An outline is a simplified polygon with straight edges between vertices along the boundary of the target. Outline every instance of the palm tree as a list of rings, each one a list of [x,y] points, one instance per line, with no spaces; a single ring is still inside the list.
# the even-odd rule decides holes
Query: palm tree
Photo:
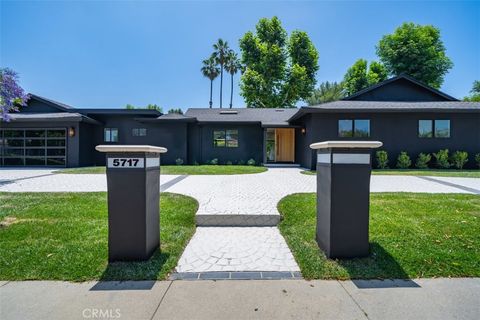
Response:
[[[231,89],[230,104],[230,108],[232,108],[233,98],[233,80],[234,74],[235,74],[239,71],[240,71],[242,66],[237,54],[232,50],[230,50],[227,55],[225,63],[225,69],[231,76]]]
[[[217,64],[220,65],[220,78],[221,76],[220,83],[220,108],[222,108],[223,80],[223,75],[224,65],[226,61],[226,57],[228,53],[229,49],[228,42],[223,40],[224,39],[218,39],[217,43],[213,44],[214,51],[212,55],[214,58]]]
[[[202,61],[203,65],[201,69],[203,76],[207,77],[210,81],[210,96],[209,107],[212,108],[212,100],[213,84],[213,80],[218,76],[220,71],[218,67],[217,68],[215,58],[211,57],[208,59],[206,59]]]

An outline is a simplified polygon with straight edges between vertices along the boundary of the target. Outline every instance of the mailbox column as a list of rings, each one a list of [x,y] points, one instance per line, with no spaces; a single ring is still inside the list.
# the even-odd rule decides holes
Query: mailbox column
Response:
[[[160,235],[159,204],[160,191],[159,187],[160,181],[160,154],[166,152],[165,148],[151,146],[119,145],[98,145],[95,150],[106,153],[108,201],[108,241],[109,261],[128,261],[147,260],[160,245]]]
[[[318,244],[328,258],[350,258],[367,256],[369,252],[369,206],[371,163],[371,149],[380,147],[383,143],[376,141],[326,141],[309,145],[312,149],[317,150],[317,215],[316,238]]]

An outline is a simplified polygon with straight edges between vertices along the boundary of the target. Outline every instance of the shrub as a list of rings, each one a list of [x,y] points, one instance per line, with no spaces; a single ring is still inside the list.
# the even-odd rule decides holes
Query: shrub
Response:
[[[399,155],[397,159],[397,168],[404,169],[408,169],[411,165],[412,163],[410,158],[407,152],[402,151]]]
[[[195,161],[194,160],[194,165],[197,166],[201,165],[198,163],[200,162]]]
[[[420,153],[418,156],[415,164],[416,168],[421,169],[426,169],[428,168],[428,164],[431,160],[431,155],[428,153]]]
[[[436,161],[436,165],[440,168],[444,169],[448,169],[450,167],[449,156],[449,150],[447,149],[442,149],[444,150],[440,150],[436,153],[433,153],[434,158],[435,156]]]
[[[228,161],[227,160],[226,165],[232,165],[233,164],[232,161]]]
[[[480,153],[477,153],[475,156],[475,161],[478,167],[480,168]]]
[[[468,153],[464,151],[456,151],[452,156],[452,162],[453,166],[457,169],[462,169],[464,165],[468,162]]]
[[[210,164],[213,165],[218,165],[218,158],[215,158],[211,160]]]
[[[175,160],[177,166],[178,165],[183,165],[184,161],[182,160],[184,159],[178,158]]]
[[[256,161],[252,158],[248,160],[247,163],[249,166],[254,166],[256,163]]]
[[[238,163],[238,165],[245,165],[245,161],[243,160],[239,160]]]
[[[377,151],[376,154],[377,168],[382,169],[387,169],[389,160],[388,159],[388,155],[387,151],[381,150],[379,151]]]

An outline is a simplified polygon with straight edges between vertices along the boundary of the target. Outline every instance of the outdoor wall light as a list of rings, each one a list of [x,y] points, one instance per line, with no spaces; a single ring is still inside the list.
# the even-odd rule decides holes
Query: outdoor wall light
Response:
[[[74,137],[75,135],[75,129],[74,127],[70,127],[68,130],[69,137]]]
[[[306,128],[302,128],[301,131],[302,134],[305,134],[306,132]]]

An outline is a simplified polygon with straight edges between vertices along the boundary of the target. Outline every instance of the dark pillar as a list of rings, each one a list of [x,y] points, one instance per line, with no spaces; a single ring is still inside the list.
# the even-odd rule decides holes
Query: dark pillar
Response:
[[[126,261],[147,260],[160,245],[159,199],[160,195],[159,185],[160,173],[160,153],[166,152],[166,148],[146,146],[100,145],[95,148],[101,152],[106,152],[108,203],[108,224],[109,230],[108,239],[109,261]]]
[[[317,150],[317,218],[316,239],[318,244],[328,258],[350,258],[366,256],[369,254],[369,206],[371,163],[371,149],[380,147],[383,143],[374,141],[328,141],[313,144],[309,147]]]

